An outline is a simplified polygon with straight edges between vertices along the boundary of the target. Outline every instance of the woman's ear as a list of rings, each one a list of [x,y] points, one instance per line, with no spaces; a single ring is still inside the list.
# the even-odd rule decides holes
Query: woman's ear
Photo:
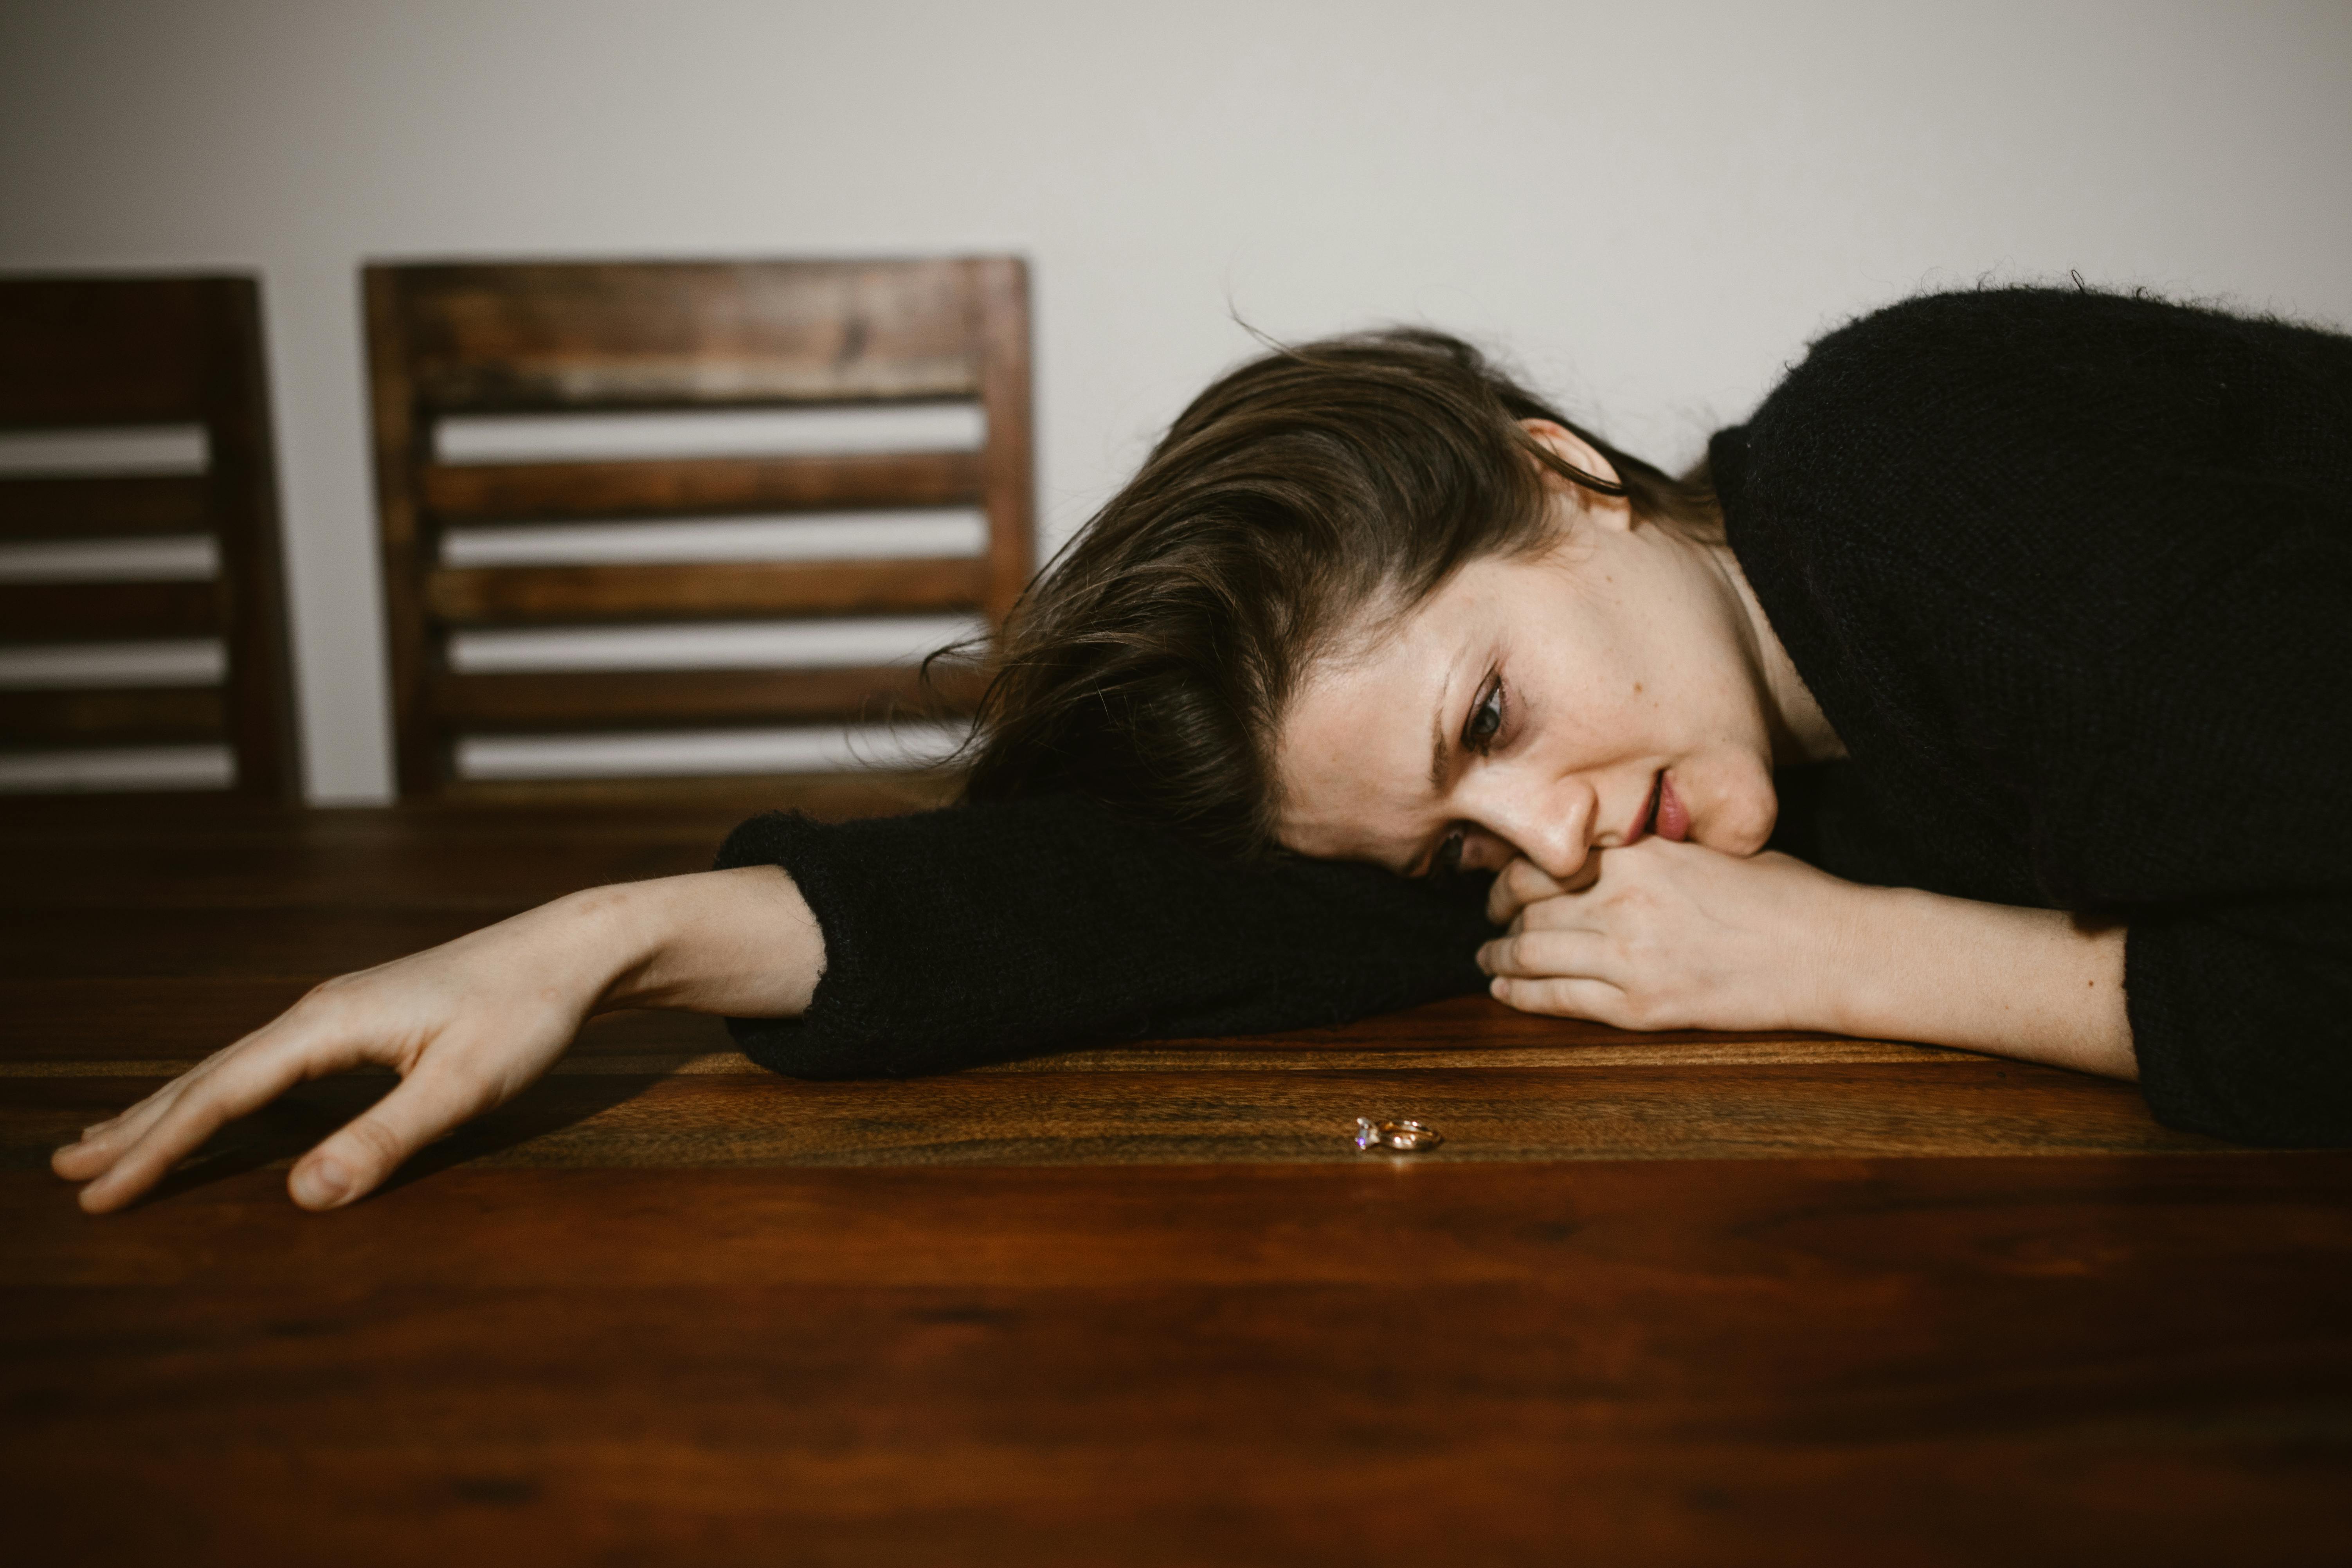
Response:
[[[1562,425],[1548,419],[1533,418],[1519,422],[1529,437],[1553,456],[1577,470],[1611,484],[1621,483],[1621,477],[1610,460],[1588,441]],[[1540,463],[1538,468],[1548,487],[1572,492],[1575,502],[1589,520],[1602,526],[1630,531],[1635,521],[1630,501],[1624,495],[1610,495],[1580,484]]]

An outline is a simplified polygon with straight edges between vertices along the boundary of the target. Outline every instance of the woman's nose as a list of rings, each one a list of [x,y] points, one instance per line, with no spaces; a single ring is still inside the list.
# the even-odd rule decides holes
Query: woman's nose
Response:
[[[1490,777],[1488,799],[1478,803],[1473,816],[1554,879],[1566,879],[1581,868],[1589,853],[1595,804],[1592,790],[1573,779],[1560,780],[1548,787]]]

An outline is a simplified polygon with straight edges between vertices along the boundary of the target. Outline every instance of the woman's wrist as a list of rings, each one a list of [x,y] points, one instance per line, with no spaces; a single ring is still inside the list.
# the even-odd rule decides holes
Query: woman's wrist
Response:
[[[2063,911],[2000,905],[1902,889],[1856,887],[1841,923],[1844,931],[1829,1011],[1838,1033],[1949,1046],[2123,1078],[2137,1076],[2123,990],[2124,929],[2088,927]]]
[[[1926,934],[1921,928],[1933,918],[1914,889],[1846,883],[1839,914],[1832,978],[1823,988],[1824,1010],[1832,1031],[1864,1038],[1911,1039],[1921,1024],[1920,987],[1909,959]]]
[[[570,921],[581,934],[592,973],[604,971],[595,1008],[660,1007],[743,1016],[790,1016],[805,1011],[824,968],[823,933],[797,887],[779,867],[759,866],[598,888],[568,896]]]
[[[1801,914],[1785,921],[1781,931],[1794,947],[1780,962],[1784,1010],[1788,1027],[1869,1037],[1865,1021],[1876,1011],[1871,952],[1874,918],[1879,913],[1875,895],[1886,889],[1853,883],[1806,868],[1817,880]]]

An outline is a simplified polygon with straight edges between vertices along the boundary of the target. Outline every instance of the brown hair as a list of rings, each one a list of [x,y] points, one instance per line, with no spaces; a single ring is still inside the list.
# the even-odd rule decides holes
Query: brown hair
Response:
[[[1639,515],[1706,534],[1720,526],[1703,471],[1678,480],[1592,437],[1517,384],[1466,342],[1433,331],[1398,328],[1278,349],[1223,375],[1185,409],[1135,476],[1049,563],[1009,616],[962,765],[965,798],[980,801],[1071,789],[1185,833],[1214,850],[1247,857],[1271,848],[1277,792],[1273,760],[1276,724],[1305,668],[1367,605],[1414,605],[1466,561],[1548,543],[1548,506],[1538,464],[1597,492],[1626,496]],[[1519,425],[1547,419],[1575,432],[1606,458],[1619,477],[1613,483],[1567,464]]]

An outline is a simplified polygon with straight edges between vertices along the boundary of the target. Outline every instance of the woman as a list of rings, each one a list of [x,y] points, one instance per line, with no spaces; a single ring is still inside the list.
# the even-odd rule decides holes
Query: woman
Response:
[[[2164,1121],[2259,1142],[2352,1142],[2352,339],[2130,297],[2011,289],[1917,299],[1833,332],[1683,482],[1610,448],[1443,337],[1385,333],[1269,355],[1212,386],[1039,585],[1011,627],[959,809],[832,827],[772,815],[736,831],[712,873],[579,893],[442,947],[328,985],[55,1158],[93,1211],[127,1203],[217,1127],[306,1078],[373,1060],[399,1068],[404,1084],[297,1163],[289,1184],[306,1206],[350,1202],[424,1142],[529,1084],[598,1008],[658,1005],[721,1013],[762,1062],[810,1077],[928,1071],[1086,1037],[1234,1032],[1336,1020],[1482,985],[1512,1005],[1642,1027],[1814,1028],[1945,1044],[2137,1079]]]

